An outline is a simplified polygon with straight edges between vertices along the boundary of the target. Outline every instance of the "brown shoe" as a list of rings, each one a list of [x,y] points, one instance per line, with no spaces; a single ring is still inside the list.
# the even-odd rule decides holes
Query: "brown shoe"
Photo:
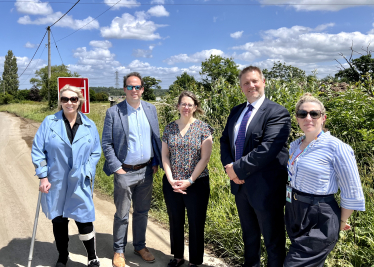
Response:
[[[125,258],[124,253],[116,253],[115,251],[112,263],[113,267],[125,267]]]
[[[141,256],[142,259],[146,262],[151,263],[155,262],[155,258],[149,250],[146,247],[138,251],[134,250],[134,253],[137,255]]]

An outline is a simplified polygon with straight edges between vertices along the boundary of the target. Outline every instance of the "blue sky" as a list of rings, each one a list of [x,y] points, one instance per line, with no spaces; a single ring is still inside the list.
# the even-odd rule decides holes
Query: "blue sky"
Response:
[[[174,81],[176,76],[186,72],[200,80],[200,67],[202,62],[212,54],[233,58],[240,68],[251,65],[270,69],[277,60],[299,67],[309,74],[316,69],[319,77],[336,74],[339,66],[335,59],[345,63],[339,52],[349,57],[352,43],[356,51],[366,53],[361,49],[367,47],[370,42],[374,51],[374,2],[370,0],[202,0],[123,0],[117,3],[118,0],[82,0],[68,14],[51,28],[61,57],[53,43],[51,48],[52,65],[59,65],[63,62],[70,70],[90,79],[90,86],[115,86],[115,71],[119,72],[121,86],[123,76],[132,71],[138,71],[144,76],[153,76],[162,81],[161,86],[166,89]],[[8,50],[12,50],[16,57],[20,75],[25,69],[41,41],[47,26],[51,25],[73,6],[74,0],[45,1],[33,0],[18,0],[7,2],[0,0],[1,41],[0,46],[0,74],[3,70],[4,60]],[[20,89],[31,88],[29,81],[37,69],[47,65],[46,37],[30,66],[20,78]],[[117,4],[97,19],[89,23],[93,19],[115,4]]]

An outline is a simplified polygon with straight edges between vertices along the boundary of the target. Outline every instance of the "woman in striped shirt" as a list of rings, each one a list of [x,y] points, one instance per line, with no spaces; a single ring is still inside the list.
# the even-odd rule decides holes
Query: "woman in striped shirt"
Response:
[[[352,227],[346,222],[354,210],[365,211],[365,201],[354,153],[350,146],[323,130],[326,119],[326,112],[323,104],[309,93],[305,93],[296,104],[296,116],[299,126],[305,135],[290,144],[288,167],[289,181],[286,193],[286,206],[285,219],[287,232],[291,241],[291,245],[284,263],[284,267],[309,266],[323,266],[327,256],[333,249],[338,239],[340,230],[348,230]],[[335,200],[334,195],[340,188],[340,208]]]

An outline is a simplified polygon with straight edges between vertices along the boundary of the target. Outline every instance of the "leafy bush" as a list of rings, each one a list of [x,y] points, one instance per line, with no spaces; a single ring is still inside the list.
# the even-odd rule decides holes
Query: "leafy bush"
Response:
[[[7,93],[5,94],[0,94],[0,105],[3,104],[8,104],[13,101],[14,97],[13,99],[13,96]]]

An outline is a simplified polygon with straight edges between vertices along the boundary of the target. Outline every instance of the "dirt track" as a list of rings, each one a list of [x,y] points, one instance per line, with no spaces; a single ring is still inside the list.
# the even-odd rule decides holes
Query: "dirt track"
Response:
[[[0,236],[0,266],[10,267],[27,266],[30,245],[38,194],[38,179],[34,175],[35,171],[31,159],[31,148],[32,140],[40,124],[17,117],[7,113],[0,112]],[[144,263],[139,257],[133,254],[131,225],[129,231],[129,243],[126,248],[125,258],[127,266],[144,266],[151,267],[166,266],[170,259],[169,232],[149,221],[147,232],[147,246],[156,257],[156,262],[152,264]],[[110,201],[100,199],[94,195],[96,211],[96,220],[94,224],[97,234],[97,252],[101,262],[101,266],[111,266],[111,259],[113,255],[112,246],[112,226],[115,209],[114,204]],[[58,256],[54,241],[51,222],[40,212],[34,252],[33,266],[54,266]],[[70,260],[67,266],[72,267],[80,267],[87,266],[85,249],[79,240],[76,226],[74,222],[70,222],[70,240],[69,244]],[[226,266],[220,261],[206,255],[203,266]],[[187,246],[185,258],[188,259],[188,249]]]

